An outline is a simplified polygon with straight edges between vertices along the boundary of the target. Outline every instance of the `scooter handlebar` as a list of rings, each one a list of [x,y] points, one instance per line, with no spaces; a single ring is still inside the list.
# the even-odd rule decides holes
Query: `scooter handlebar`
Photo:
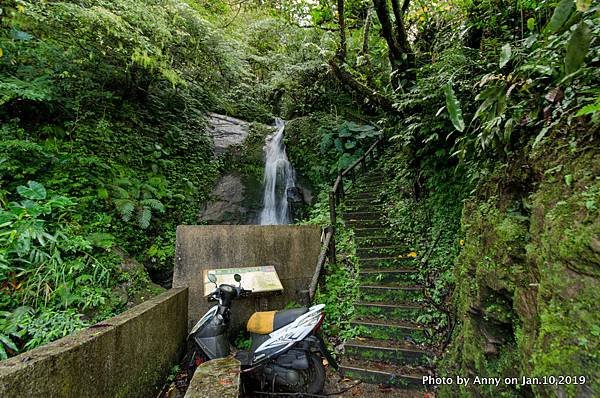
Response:
[[[242,289],[244,288],[239,287],[238,293],[238,297],[245,297],[249,296],[252,292],[252,290]]]

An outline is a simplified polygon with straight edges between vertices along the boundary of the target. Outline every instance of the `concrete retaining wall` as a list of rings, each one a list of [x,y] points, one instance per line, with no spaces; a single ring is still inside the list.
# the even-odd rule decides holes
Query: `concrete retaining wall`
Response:
[[[1,362],[0,367],[0,397],[6,398],[39,397],[95,397],[156,397],[160,385],[180,358],[184,348],[186,334],[188,293],[187,289],[172,289],[137,306],[117,316],[75,334]]]
[[[279,225],[270,226],[248,225],[216,225],[212,226],[179,226],[177,230],[176,262],[173,279],[173,287],[189,287],[190,298],[189,302],[188,327],[191,328],[213,303],[207,303],[203,290],[203,270],[208,269],[264,266],[270,265],[275,267],[284,288],[283,294],[269,295],[263,298],[251,297],[237,300],[232,307],[232,323],[233,333],[243,325],[254,311],[280,309],[292,301],[299,303],[304,299],[302,292],[307,290],[314,272],[320,249],[320,227],[314,226]]]

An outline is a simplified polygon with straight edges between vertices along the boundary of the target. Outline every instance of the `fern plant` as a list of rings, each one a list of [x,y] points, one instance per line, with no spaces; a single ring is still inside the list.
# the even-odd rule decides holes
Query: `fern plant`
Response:
[[[149,183],[143,183],[136,179],[134,180],[121,178],[114,181],[110,186],[113,196],[113,202],[121,218],[126,222],[134,220],[139,227],[146,230],[150,225],[153,213],[164,213],[165,209],[164,205],[159,199],[160,194],[157,188]]]

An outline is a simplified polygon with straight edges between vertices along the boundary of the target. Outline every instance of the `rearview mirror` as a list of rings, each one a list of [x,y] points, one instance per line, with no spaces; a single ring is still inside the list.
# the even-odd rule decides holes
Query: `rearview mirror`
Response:
[[[237,282],[241,282],[241,275],[236,273],[235,275],[234,273],[234,280]]]
[[[216,284],[217,280],[216,275],[214,274],[210,274],[209,272],[208,276],[208,280],[211,282]]]

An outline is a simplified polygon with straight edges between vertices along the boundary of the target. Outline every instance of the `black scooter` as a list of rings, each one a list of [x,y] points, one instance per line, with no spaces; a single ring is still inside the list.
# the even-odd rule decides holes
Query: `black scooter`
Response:
[[[324,319],[323,310],[325,306],[321,304],[309,308],[304,307],[274,312],[257,312],[252,315],[247,324],[247,330],[251,333],[252,343],[250,351],[240,351],[234,356],[240,361],[245,384],[250,384],[261,391],[318,394],[323,390],[325,379],[325,370],[323,364],[323,356],[337,370],[337,363],[327,350],[321,336],[317,333]],[[208,301],[217,301],[197,323],[188,336],[188,346],[187,365],[193,369],[204,361],[228,356],[231,352],[227,334],[229,327],[231,306],[234,299],[248,296],[252,291],[241,288],[241,275],[235,274],[234,278],[239,286],[224,284],[217,286],[215,275],[209,273],[208,278],[217,287],[208,297]]]

